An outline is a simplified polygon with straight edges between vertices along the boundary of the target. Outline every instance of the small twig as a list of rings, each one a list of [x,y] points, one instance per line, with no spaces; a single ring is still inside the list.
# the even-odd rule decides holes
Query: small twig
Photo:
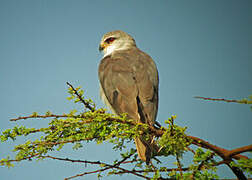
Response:
[[[187,148],[188,150],[194,154],[195,154],[195,152],[192,148],[188,147]]]
[[[210,156],[209,156],[199,164],[198,169],[198,170],[202,170],[200,169],[204,166],[204,162],[205,163],[211,159],[212,159],[215,154],[215,153],[212,152]]]
[[[45,142],[47,141],[42,141],[38,143],[34,143],[34,146],[43,145],[48,145],[55,146],[61,144],[73,143],[83,141],[85,140],[86,141],[92,140],[94,138],[85,138],[87,139],[75,140],[71,140],[59,141],[55,142],[51,141]]]
[[[68,82],[66,83],[74,92],[74,93],[78,98],[84,105],[86,108],[93,112],[95,111],[95,108],[91,106],[88,102],[86,102],[74,87]]]
[[[178,168],[171,168],[163,169],[159,169],[159,172],[165,172],[178,171],[182,171],[180,170],[184,171],[188,171],[189,169],[189,167],[185,167],[187,168],[180,168],[182,169]],[[144,173],[148,172],[152,173],[156,172],[156,169],[152,169],[138,170],[134,170],[134,169],[130,171],[138,173]],[[125,172],[118,171],[120,172],[116,172],[115,174],[122,174]]]
[[[21,159],[11,159],[7,161],[4,162],[10,162],[8,163],[13,162],[19,162],[25,160],[30,160],[35,157],[39,155],[38,154],[39,153],[34,154],[30,156],[25,157]],[[1,159],[0,161],[1,163]]]
[[[198,165],[197,170],[197,171],[200,171],[206,162],[213,158],[213,156],[216,154],[212,152],[210,156],[208,156],[205,160],[201,161],[202,162]],[[193,180],[196,173],[196,169],[195,171],[193,171],[192,176]]]
[[[98,161],[90,161],[78,160],[74,160],[66,158],[61,158],[50,156],[41,156],[39,157],[45,158],[49,158],[57,160],[73,162],[76,162],[88,164],[92,164],[103,165],[107,167],[100,169],[94,171],[86,172],[79,174],[66,178],[64,179],[67,180],[82,176],[89,174],[91,174],[105,171],[106,170],[115,168],[120,170],[125,173],[130,173],[135,175],[149,180],[150,178],[140,174],[136,173],[138,172],[131,171],[120,167],[118,167],[135,153],[133,153],[128,156],[124,158],[120,161],[113,165],[112,165]]]
[[[80,160],[75,160],[67,158],[61,158],[48,155],[42,155],[38,157],[41,158],[48,158],[56,160],[64,161],[73,162],[73,163],[75,162],[89,164],[98,164],[96,165],[104,164],[102,162],[98,161],[94,161]]]
[[[80,177],[86,175],[95,173],[102,172],[109,169],[113,169],[113,168],[111,165],[105,164],[107,167],[108,165],[108,167],[101,169],[96,170],[94,171],[86,172],[79,174],[66,178],[64,179],[67,180],[72,179],[78,177]],[[145,176],[137,173],[138,172],[132,171],[130,171],[123,168],[118,167],[113,167],[119,169],[122,170],[119,172],[121,172],[120,174],[129,173],[145,179],[150,180],[151,178]],[[115,174],[119,174],[120,173],[113,173]]]
[[[76,117],[77,119],[77,116],[62,115],[51,114],[49,115],[39,115],[33,116],[35,115],[25,116],[16,118],[10,119],[10,121],[25,120],[25,119],[38,118],[52,118],[50,117],[57,118],[63,118],[72,117]]]
[[[176,155],[177,164],[180,174],[182,180],[183,178],[183,172],[181,163],[179,159],[178,155]]]
[[[171,136],[173,136],[173,132],[174,120],[173,115],[171,118],[171,131],[170,129]]]
[[[140,160],[136,159],[136,160],[126,161],[125,161],[120,164],[126,164],[130,163],[130,164]]]
[[[137,176],[148,180],[152,178],[150,178],[140,174],[133,171],[128,170],[120,167],[117,165],[118,166],[106,164],[105,163],[103,164],[108,167],[94,171],[90,172],[87,172],[80,174],[67,178],[64,179],[66,180],[71,179],[73,178],[82,176],[93,173],[101,172],[106,170],[115,168],[121,170],[121,172],[125,173],[129,173]]]
[[[74,179],[72,178],[80,177],[85,175],[92,174],[105,171],[106,170],[110,169],[110,167],[105,167],[107,168],[104,168],[93,171],[86,172],[78,174],[75,175],[64,179],[65,180]]]
[[[212,98],[197,96],[194,97],[194,98],[206,100],[215,101],[221,101],[230,103],[231,102],[236,103],[247,104],[251,104],[251,101],[247,100],[232,100],[221,98]]]
[[[132,155],[136,153],[136,149],[135,152],[131,154],[130,154],[122,159],[122,160],[113,165],[114,166],[118,166],[124,162],[132,156]]]
[[[233,166],[232,166],[228,163],[226,163],[227,165],[233,172],[237,177],[239,180],[247,180],[247,179],[243,172],[240,168]]]
[[[99,161],[95,161],[79,160],[75,160],[67,158],[62,158],[46,155],[48,156],[39,156],[43,158],[48,158],[56,160],[65,161],[71,162],[75,163],[75,162],[79,163],[90,164],[103,165],[107,166],[108,165],[105,163],[103,163]],[[111,168],[111,167],[108,166],[109,167],[107,167],[100,169],[94,171],[86,172],[79,174],[66,178],[64,179],[67,180],[72,179],[78,177],[86,175],[95,173],[102,172]]]

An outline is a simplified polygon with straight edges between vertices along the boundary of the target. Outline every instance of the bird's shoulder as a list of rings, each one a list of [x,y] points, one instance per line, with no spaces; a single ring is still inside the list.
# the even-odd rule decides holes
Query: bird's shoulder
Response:
[[[130,48],[132,49],[123,50],[119,50],[103,58],[100,63],[99,68],[101,70],[108,69],[116,71],[118,70],[123,71],[127,71],[134,72],[138,71],[139,72],[144,69],[146,70],[146,68],[149,69],[156,71],[156,66],[154,62],[150,56],[137,48]]]

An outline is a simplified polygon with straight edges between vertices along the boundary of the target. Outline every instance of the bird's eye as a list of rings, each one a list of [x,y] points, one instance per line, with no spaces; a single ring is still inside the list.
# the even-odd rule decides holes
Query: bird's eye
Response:
[[[112,37],[109,38],[104,41],[109,44],[113,42],[116,38]]]

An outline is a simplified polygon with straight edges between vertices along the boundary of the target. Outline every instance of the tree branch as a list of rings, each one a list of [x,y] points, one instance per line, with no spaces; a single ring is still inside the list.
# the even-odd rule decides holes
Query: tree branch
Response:
[[[245,146],[231,150],[232,151],[227,152],[226,156],[231,158],[232,157],[244,152],[252,151],[252,145],[247,145],[249,146]]]
[[[232,157],[238,160],[239,159],[244,158],[248,159],[248,157],[239,154],[241,153],[251,151],[252,149],[252,145],[250,145],[238,148],[230,151],[220,147],[214,145],[204,140],[197,137],[191,136],[186,136],[189,138],[193,140],[192,143],[193,144],[204,148],[209,149],[213,151],[220,156],[225,159]],[[62,115],[58,115],[53,114],[49,115],[39,115],[35,116],[31,115],[31,116],[20,117],[13,119],[10,120],[14,121],[23,119],[34,118],[44,118],[53,117],[58,118],[56,117],[61,117],[68,118],[66,117],[79,118],[86,118],[83,116],[76,116]],[[121,119],[108,117],[108,118],[105,119],[105,121],[115,121],[119,123],[128,124],[134,126],[138,124],[132,121],[122,120]],[[157,137],[159,137],[163,135],[164,131],[162,128],[158,129],[154,128],[156,127],[149,126],[150,131]],[[87,120],[85,119],[81,122],[78,123],[83,123],[83,124],[92,122],[93,121],[91,118]]]
[[[250,145],[238,148],[230,151],[223,148],[221,148],[210,143],[204,140],[197,137],[191,136],[186,136],[189,138],[193,140],[192,143],[193,144],[204,148],[209,149],[213,151],[220,156],[225,159],[232,157],[232,158],[239,159],[244,158],[248,159],[248,157],[239,154],[241,153],[251,151],[252,149],[252,145]],[[10,119],[13,121],[22,120],[20,119],[37,118],[44,118],[55,117],[55,118],[59,117],[68,118],[66,117],[79,118],[84,118],[84,120],[78,123],[83,123],[83,124],[92,122],[93,121],[90,117],[87,121],[84,116],[78,116],[60,115],[52,114],[50,115],[40,115],[32,116],[34,115],[29,116],[19,117],[14,119]],[[121,119],[108,117],[108,118],[105,119],[105,121],[115,121],[119,123],[128,124],[134,126],[138,124],[132,121],[122,120]],[[157,137],[159,137],[163,135],[164,131],[162,128],[158,129],[154,128],[156,127],[149,126],[149,130]],[[38,129],[36,132],[39,131]]]
[[[227,150],[223,148],[214,145],[202,139],[192,136],[186,136],[192,140],[192,144],[204,148],[209,149],[215,153],[223,159],[223,162],[228,165],[237,176],[239,179],[245,177],[243,173],[238,167],[232,167],[228,164],[232,161],[232,158],[239,160],[239,159],[244,158],[248,159],[249,158],[240,154],[240,153],[252,151],[252,145],[242,147],[231,150]],[[108,164],[99,162],[82,161],[59,158],[54,157],[50,156],[43,156],[37,154],[20,160],[9,160],[9,162],[25,160],[26,159],[30,159],[36,156],[60,160],[93,164],[102,164],[107,167],[93,171],[82,173],[65,179],[71,179],[75,177],[83,176],[87,174],[90,174],[104,171],[106,170],[115,168],[120,170],[121,173],[130,173],[135,175],[147,179],[151,179],[138,173],[141,171],[129,170],[119,167],[127,158],[125,158],[117,163],[113,165]],[[23,119],[36,118],[80,118],[80,121],[74,123],[86,124],[94,122],[96,120],[92,117],[85,117],[85,114],[81,115],[64,115],[66,114],[61,115],[51,114],[50,113],[45,115],[40,115],[34,114],[30,116],[19,117],[17,118],[11,119],[11,121],[15,121]],[[139,124],[131,120],[126,120],[114,117],[106,117],[103,121],[111,121],[135,126]],[[85,106],[88,109],[93,112],[94,108],[90,106],[90,104],[85,101],[78,92],[70,83],[66,83],[73,89],[74,93]],[[166,130],[162,127],[158,129],[152,126],[148,126],[149,132],[158,137],[162,136]],[[44,142],[34,145],[44,144],[43,143],[54,146],[55,145],[67,143],[71,143],[78,142],[75,140],[68,140],[66,141]],[[182,168],[178,158],[177,157],[178,165],[178,169],[182,176],[182,171],[187,168]],[[64,123],[63,127],[71,126],[71,121],[61,121]],[[41,131],[39,129],[31,132],[32,133]],[[199,170],[203,166],[203,162],[199,166]],[[82,139],[77,141],[90,140],[88,139]],[[223,98],[218,100],[223,101]],[[233,102],[233,99],[228,101]],[[208,98],[207,98],[207,100],[213,100]],[[105,116],[100,116],[103,117]]]
[[[51,114],[49,115],[39,115],[33,116],[35,115],[25,116],[21,117],[21,116],[17,118],[10,119],[10,121],[15,121],[28,119],[37,118],[52,118],[50,117],[57,118],[65,118],[70,117],[77,118],[80,116],[76,116],[62,115]]]
[[[221,101],[231,103],[229,102],[244,104],[252,104],[252,101],[250,100],[245,99],[241,100],[232,100],[221,98],[212,98],[197,96],[194,97],[194,98],[206,100],[215,101]]]
[[[179,158],[177,154],[176,156],[177,164],[180,174],[181,177],[183,177],[183,172],[181,163]]]
[[[212,159],[215,153],[213,153],[209,156],[198,165],[197,170],[201,170],[205,163],[211,159]],[[193,171],[192,176],[193,180],[196,173],[196,171]]]
[[[68,82],[66,83],[74,92],[74,93],[78,98],[84,105],[86,108],[93,112],[95,111],[95,108],[90,105],[90,103],[86,102],[74,87]]]
[[[193,144],[204,148],[209,149],[211,150],[224,159],[227,159],[228,157],[227,155],[230,151],[220,147],[214,145],[202,139],[192,136],[187,136],[193,140]],[[248,159],[248,157],[238,154],[235,154],[231,157],[236,159],[238,159],[236,160],[243,158]]]
[[[73,162],[77,162],[81,163],[90,164],[102,165],[106,167],[105,168],[99,169],[94,171],[86,172],[72,176],[64,179],[67,180],[72,179],[76,177],[84,176],[84,175],[96,173],[115,168],[120,170],[124,173],[129,173],[143,178],[148,180],[152,178],[147,177],[136,172],[125,169],[119,166],[134,154],[135,154],[135,152],[125,157],[120,161],[118,162],[113,165],[112,165],[98,161],[92,161],[74,160],[66,158],[61,158],[50,156],[41,156],[39,157],[45,158],[49,158],[57,160]]]
[[[239,180],[247,180],[247,179],[243,172],[237,167],[232,166],[228,163],[225,164],[233,171],[233,172],[237,177]]]

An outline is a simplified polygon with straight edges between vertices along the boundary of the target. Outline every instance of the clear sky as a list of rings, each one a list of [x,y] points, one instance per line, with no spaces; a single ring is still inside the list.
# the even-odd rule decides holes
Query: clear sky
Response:
[[[99,62],[102,57],[98,50],[98,45],[103,34],[112,30],[122,30],[129,33],[134,37],[139,48],[148,53],[155,61],[159,70],[160,82],[160,98],[158,120],[161,124],[172,114],[176,114],[179,125],[188,127],[188,134],[202,138],[219,146],[230,149],[250,144],[252,140],[251,130],[252,124],[252,113],[248,105],[214,102],[208,102],[192,98],[194,96],[217,97],[235,99],[246,98],[252,91],[252,1],[222,0],[203,1],[199,0],[183,0],[179,1],[163,0],[151,1],[141,0],[135,1],[131,0],[127,1],[109,0],[104,1],[96,0],[89,1],[79,0],[72,1],[68,0],[0,0],[0,126],[0,131],[17,125],[8,119],[31,114],[34,110],[42,114],[49,110],[55,113],[68,112],[77,106],[67,100],[67,80],[75,86],[82,86],[86,92],[86,96],[92,98],[99,107],[104,107],[99,97],[99,87],[97,71]],[[86,171],[85,167],[78,164],[72,164],[45,160],[41,162],[19,162],[16,167],[9,169],[4,167],[0,167],[1,180],[9,179],[13,180],[22,179],[28,180],[41,179],[53,180],[71,176]],[[62,157],[69,156],[76,159],[110,161],[119,154],[112,152],[110,144],[98,145],[90,143],[84,144],[84,148],[78,151],[72,151],[70,147],[64,148],[64,152],[55,155]],[[46,124],[44,120],[29,120],[20,122],[16,124],[32,127],[38,127]],[[15,143],[8,143],[0,144],[0,158],[6,157]],[[233,177],[227,168],[221,168],[220,173],[223,177]],[[104,179],[129,179],[129,175],[115,178],[110,177]],[[87,179],[96,179],[96,176],[87,176]],[[22,143],[23,139],[18,138],[17,143]]]

